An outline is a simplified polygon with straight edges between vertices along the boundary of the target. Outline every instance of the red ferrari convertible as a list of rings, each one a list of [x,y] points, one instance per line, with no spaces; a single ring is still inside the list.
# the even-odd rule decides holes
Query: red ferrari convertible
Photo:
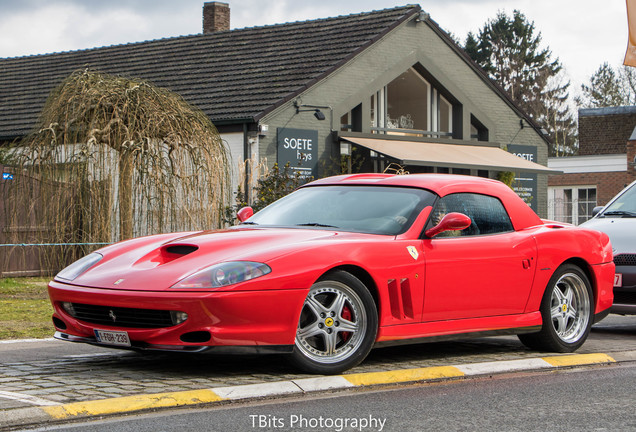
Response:
[[[611,247],[607,234],[540,219],[510,188],[497,181],[475,177],[431,174],[409,175],[361,174],[326,178],[308,184],[255,214],[248,207],[239,212],[240,225],[226,230],[153,235],[117,243],[90,254],[60,272],[49,285],[57,339],[139,350],[287,353],[294,364],[305,371],[324,374],[339,373],[360,363],[373,347],[447,338],[517,333],[522,342],[531,348],[561,352],[573,352],[585,342],[592,324],[606,316],[611,305],[614,270]]]

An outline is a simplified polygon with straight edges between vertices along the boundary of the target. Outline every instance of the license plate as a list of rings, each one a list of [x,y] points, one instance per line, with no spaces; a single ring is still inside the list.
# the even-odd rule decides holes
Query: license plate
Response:
[[[130,347],[131,345],[129,337],[127,332],[119,331],[110,331],[94,329],[95,336],[98,342],[106,345],[121,346],[125,346]]]
[[[614,287],[622,287],[622,274],[615,274],[614,283]]]

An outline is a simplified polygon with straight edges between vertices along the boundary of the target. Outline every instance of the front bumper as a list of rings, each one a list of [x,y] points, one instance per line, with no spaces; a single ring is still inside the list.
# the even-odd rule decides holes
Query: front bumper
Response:
[[[593,280],[595,280],[595,301],[594,314],[600,317],[604,312],[609,313],[613,300],[613,286],[615,271],[615,266],[613,262],[599,264],[590,266],[593,273]]]
[[[54,339],[79,343],[85,343],[98,346],[117,349],[128,349],[138,351],[182,352],[192,353],[207,352],[212,352],[216,354],[279,354],[292,353],[295,345],[263,345],[229,346],[186,345],[154,345],[136,341],[129,347],[106,345],[98,342],[95,337],[83,337],[71,335],[57,330],[54,335]]]
[[[212,349],[221,352],[221,347],[233,347],[233,350],[241,352],[248,348],[253,352],[273,350],[279,352],[293,346],[300,312],[308,291],[303,289],[244,291],[206,291],[202,292],[180,291],[141,291],[105,289],[81,287],[52,281],[49,285],[49,294],[54,310],[53,321],[57,330],[56,337],[63,340],[101,345],[96,338],[93,330],[124,331],[128,334],[131,344],[130,349],[197,352]],[[61,306],[61,302],[140,310],[183,311],[189,318],[180,324],[157,328],[135,328],[118,326],[116,321],[109,325],[103,323],[95,324],[74,318]]]

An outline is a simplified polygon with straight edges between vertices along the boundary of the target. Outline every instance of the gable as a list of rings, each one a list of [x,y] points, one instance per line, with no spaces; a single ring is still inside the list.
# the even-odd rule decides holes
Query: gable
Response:
[[[518,107],[514,104],[506,93],[484,75],[479,67],[466,56],[462,52],[431,18],[423,20],[413,16],[410,20],[403,22],[316,85],[300,95],[304,104],[331,106],[333,110],[334,130],[340,130],[340,118],[355,109],[363,112],[362,128],[353,132],[374,133],[382,131],[373,130],[373,122],[368,113],[373,112],[374,95],[410,69],[415,70],[437,93],[444,102],[453,106],[452,121],[459,130],[454,130],[450,139],[470,140],[473,126],[477,125],[489,131],[487,140],[504,146],[510,144],[530,144],[538,147],[541,161],[547,160],[547,142],[536,124]],[[268,118],[265,122],[276,123]],[[442,138],[438,133],[434,138]]]

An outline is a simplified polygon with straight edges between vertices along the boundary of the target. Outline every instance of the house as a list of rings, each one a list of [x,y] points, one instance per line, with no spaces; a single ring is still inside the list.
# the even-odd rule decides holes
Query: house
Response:
[[[234,186],[242,182],[239,166],[246,160],[287,163],[306,176],[324,176],[341,156],[352,153],[360,163],[359,170],[381,172],[394,161],[410,172],[450,172],[495,178],[502,172],[516,172],[521,180],[520,191],[539,215],[547,215],[547,141],[535,123],[487,76],[420,6],[412,5],[331,18],[233,30],[229,30],[230,6],[221,2],[207,2],[203,8],[203,30],[200,34],[68,52],[0,59],[0,142],[9,142],[30,132],[50,91],[75,70],[86,68],[147,81],[174,91],[207,114],[226,142],[234,162]]]
[[[593,207],[604,205],[627,185],[636,180],[636,106],[579,109],[579,151],[577,156],[549,158],[548,166],[564,173],[550,175],[548,185],[548,218],[570,223],[579,224],[591,218]]]

